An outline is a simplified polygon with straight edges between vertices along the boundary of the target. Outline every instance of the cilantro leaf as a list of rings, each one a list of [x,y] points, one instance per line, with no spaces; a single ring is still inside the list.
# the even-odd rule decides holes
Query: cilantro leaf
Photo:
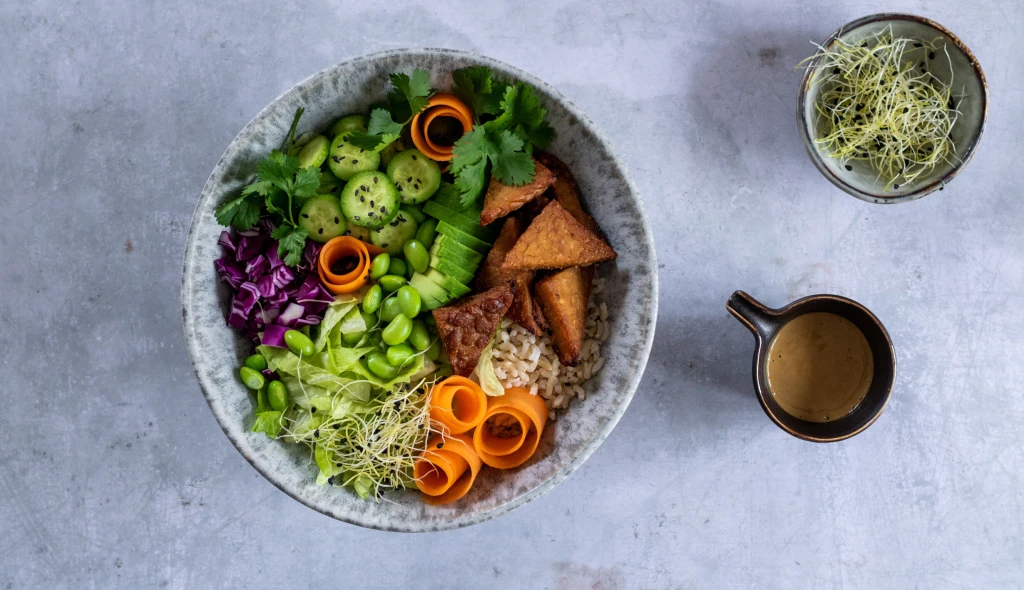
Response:
[[[500,102],[505,84],[499,80],[495,79],[493,72],[487,66],[473,66],[456,70],[453,74],[453,93],[470,107],[478,121],[485,115],[496,115],[501,112]]]
[[[534,166],[532,157],[527,153],[523,151],[524,143],[520,137],[508,130],[504,130],[498,138],[496,153],[490,156],[493,174],[504,184],[517,186],[525,184],[533,179],[534,173]]]
[[[299,162],[297,158],[288,156],[279,150],[273,150],[267,157],[258,164],[257,169],[257,176],[260,180],[271,184],[280,187],[291,180],[292,175],[299,169]]]
[[[546,120],[546,109],[541,105],[540,100],[534,93],[532,87],[520,82],[507,88],[501,103],[502,113],[497,119],[486,124],[492,130],[512,130],[527,142],[543,149],[547,147],[554,136],[554,130]]]
[[[320,184],[321,174],[319,168],[310,168],[300,169],[295,175],[295,179],[292,188],[292,195],[300,200],[304,200],[316,195]]]
[[[371,151],[379,151],[397,139],[401,133],[404,125],[393,120],[391,112],[383,108],[377,108],[372,111],[367,132],[354,132],[350,134],[347,141],[356,146]]]
[[[427,106],[428,102],[427,98],[430,94],[430,86],[429,73],[424,69],[417,68],[413,71],[412,76],[402,73],[397,73],[391,74],[390,79],[393,86],[405,99],[408,104],[409,110],[411,114],[416,114],[423,110]]]
[[[260,201],[243,192],[243,194],[220,205],[215,212],[216,219],[222,226],[231,226],[242,231],[248,230],[256,224],[260,215]]]
[[[486,130],[483,126],[477,125],[454,144],[451,170],[455,177],[455,186],[460,192],[463,205],[469,205],[482,195],[486,187],[487,182],[486,169],[489,158],[497,149],[489,137]]]
[[[287,266],[294,266],[298,264],[302,256],[308,234],[305,228],[286,225],[281,225],[272,232],[271,237],[279,241],[278,254]]]

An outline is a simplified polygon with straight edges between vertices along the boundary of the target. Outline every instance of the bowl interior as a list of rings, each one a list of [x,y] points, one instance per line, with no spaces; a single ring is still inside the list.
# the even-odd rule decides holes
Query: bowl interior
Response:
[[[182,301],[186,338],[199,381],[218,422],[240,452],[275,485],[304,504],[343,521],[384,530],[425,531],[460,527],[492,518],[540,495],[577,468],[603,441],[627,407],[642,374],[652,342],[657,302],[657,275],[653,242],[641,203],[628,173],[593,124],[573,105],[544,82],[505,64],[472,54],[447,50],[393,50],[333,66],[301,83],[268,106],[239,133],[216,166],[200,197],[190,228],[183,270]],[[612,334],[602,348],[606,366],[583,386],[588,395],[547,425],[538,454],[523,467],[507,471],[484,469],[467,498],[446,507],[427,507],[415,492],[392,492],[379,503],[361,500],[347,489],[315,486],[316,468],[305,448],[268,439],[263,434],[247,432],[253,423],[254,400],[235,375],[251,345],[224,324],[230,291],[215,277],[214,262],[221,253],[216,241],[221,230],[213,216],[216,205],[250,181],[258,161],[283,141],[297,107],[306,108],[299,131],[323,130],[341,115],[366,111],[371,104],[383,100],[389,73],[427,68],[435,88],[450,88],[452,70],[471,65],[485,65],[506,78],[530,82],[545,102],[550,122],[558,134],[550,149],[572,169],[586,204],[619,254],[617,262],[601,265],[599,275],[607,278],[603,299],[608,307]]]
[[[824,136],[824,121],[816,112],[815,105],[824,88],[818,81],[823,74],[821,70],[811,70],[804,80],[801,104],[802,127],[807,145],[816,166],[836,185],[857,197],[874,202],[897,202],[911,200],[943,187],[970,158],[983,130],[987,105],[987,91],[980,67],[962,42],[941,26],[915,15],[872,15],[851,23],[836,33],[844,43],[854,44],[871,39],[891,27],[893,36],[935,41],[940,47],[945,46],[946,51],[936,51],[933,59],[929,59],[927,48],[913,49],[906,54],[906,58],[921,63],[942,82],[950,84],[959,114],[950,134],[957,155],[954,159],[938,166],[909,183],[902,183],[898,187],[879,176],[878,171],[865,161],[841,162],[828,156],[821,147],[814,144],[814,139]],[[825,46],[827,52],[834,49],[836,35]]]

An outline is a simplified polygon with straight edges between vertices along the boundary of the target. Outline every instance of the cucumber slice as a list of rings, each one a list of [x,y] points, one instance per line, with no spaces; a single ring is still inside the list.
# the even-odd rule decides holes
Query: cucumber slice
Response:
[[[307,231],[310,239],[320,243],[324,243],[333,238],[339,236],[347,230],[347,222],[337,199],[330,195],[318,195],[309,199],[300,210],[298,224]]]
[[[440,247],[440,252],[444,253],[448,252],[459,255],[468,262],[478,264],[483,261],[484,255],[462,244],[450,239],[443,235],[439,235],[435,242]],[[442,258],[447,257],[443,254],[439,254]]]
[[[474,277],[474,272],[460,266],[456,263],[445,259],[437,259],[436,262],[431,261],[431,267],[455,279],[464,284],[470,284]]]
[[[317,192],[320,194],[328,194],[339,197],[345,182],[336,177],[329,169],[321,172],[320,184]]]
[[[475,222],[470,218],[431,200],[424,205],[423,210],[426,214],[445,222],[462,231],[474,237],[488,242],[493,239],[493,230],[488,227],[484,227],[479,224],[479,221]]]
[[[367,119],[362,115],[355,114],[342,117],[333,124],[328,132],[329,136],[333,138],[351,131],[358,131],[367,132]]]
[[[481,256],[479,260],[474,260],[474,257],[467,257],[464,253],[454,251],[450,249],[442,249],[440,245],[436,243],[430,249],[431,257],[452,262],[460,267],[468,270],[475,271],[483,257],[475,252],[476,256]]]
[[[399,215],[399,197],[397,189],[385,174],[376,170],[370,170],[355,174],[345,186],[340,197],[341,208],[345,215],[353,224],[372,229],[383,227]]]
[[[309,168],[313,167],[318,168],[323,164],[327,157],[329,152],[329,143],[326,137],[319,134],[312,138],[302,147],[297,156],[299,160],[301,168]]]
[[[403,247],[406,241],[415,237],[418,225],[414,218],[401,208],[397,216],[385,226],[370,231],[370,239],[372,243],[384,249],[390,256],[402,255]]]
[[[430,198],[440,187],[441,177],[440,168],[436,162],[426,157],[418,149],[409,149],[396,154],[387,167],[387,174],[397,186],[404,203],[420,203]]]
[[[353,223],[349,223],[347,231],[342,235],[347,235],[355,238],[370,244],[371,230],[364,227],[358,226]]]
[[[409,282],[420,294],[423,301],[423,306],[427,309],[433,309],[441,306],[448,302],[451,298],[444,289],[420,273],[414,273]]]
[[[380,154],[368,151],[348,143],[343,135],[339,135],[332,142],[328,161],[330,169],[339,179],[347,181],[360,172],[377,170],[380,162]]]
[[[381,161],[381,168],[386,170],[386,168],[397,154],[404,150],[405,148],[404,142],[400,139],[393,142],[380,151]]]
[[[437,228],[438,233],[480,253],[486,253],[490,248],[490,244],[471,235],[459,229],[444,221],[439,221]]]
[[[435,269],[427,269],[426,277],[446,290],[455,298],[471,293],[471,289],[467,286],[459,281]]]

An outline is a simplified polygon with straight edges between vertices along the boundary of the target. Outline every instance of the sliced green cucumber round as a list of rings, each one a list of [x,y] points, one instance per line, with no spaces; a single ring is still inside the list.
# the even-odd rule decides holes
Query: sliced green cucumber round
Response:
[[[342,117],[333,124],[329,131],[329,135],[331,138],[353,131],[367,131],[367,119],[362,115],[355,114]]]
[[[329,143],[326,137],[320,135],[316,135],[309,140],[300,150],[297,156],[299,160],[301,168],[308,168],[312,167],[319,168],[327,158],[329,150]]]
[[[337,198],[330,195],[318,195],[306,201],[299,213],[299,225],[306,230],[311,239],[320,243],[324,243],[333,238],[342,235],[346,230],[348,225]]]
[[[380,151],[381,161],[381,167],[387,167],[390,163],[394,156],[401,152],[405,149],[405,145],[401,139],[397,139]]]
[[[399,194],[393,182],[382,172],[375,170],[356,173],[345,186],[340,197],[341,208],[348,220],[354,224],[372,229],[383,227],[392,221],[399,213]]]
[[[320,184],[317,192],[320,194],[329,194],[336,197],[340,196],[341,191],[345,183],[337,177],[329,169],[321,173]]]
[[[365,150],[349,143],[345,140],[345,136],[339,135],[332,142],[328,161],[330,169],[339,179],[348,181],[357,173],[365,171],[372,171],[378,168],[380,161],[379,153]]]
[[[352,236],[364,242],[370,243],[371,231],[364,227],[358,226],[353,223],[349,223],[348,228],[344,235]]]
[[[441,176],[439,164],[423,155],[418,149],[408,149],[400,152],[393,157],[387,168],[387,174],[398,187],[403,203],[420,203],[430,198],[440,188]]]
[[[399,214],[385,226],[370,231],[370,238],[372,243],[382,248],[391,256],[402,254],[404,245],[407,240],[414,238],[418,229],[418,223],[404,208],[399,210]]]

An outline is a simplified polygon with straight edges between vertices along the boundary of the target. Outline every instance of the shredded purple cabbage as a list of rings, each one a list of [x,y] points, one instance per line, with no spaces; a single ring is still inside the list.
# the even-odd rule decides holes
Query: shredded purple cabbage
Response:
[[[319,324],[327,307],[334,297],[321,284],[316,268],[321,245],[310,240],[306,243],[301,262],[294,268],[287,267],[278,254],[279,243],[269,237],[275,225],[265,218],[252,229],[245,231],[222,232],[217,243],[223,247],[223,256],[214,262],[217,275],[232,288],[232,299],[227,321],[230,326],[243,332],[248,339],[261,343],[260,332],[263,332],[262,344],[284,347],[283,333],[289,329]]]

